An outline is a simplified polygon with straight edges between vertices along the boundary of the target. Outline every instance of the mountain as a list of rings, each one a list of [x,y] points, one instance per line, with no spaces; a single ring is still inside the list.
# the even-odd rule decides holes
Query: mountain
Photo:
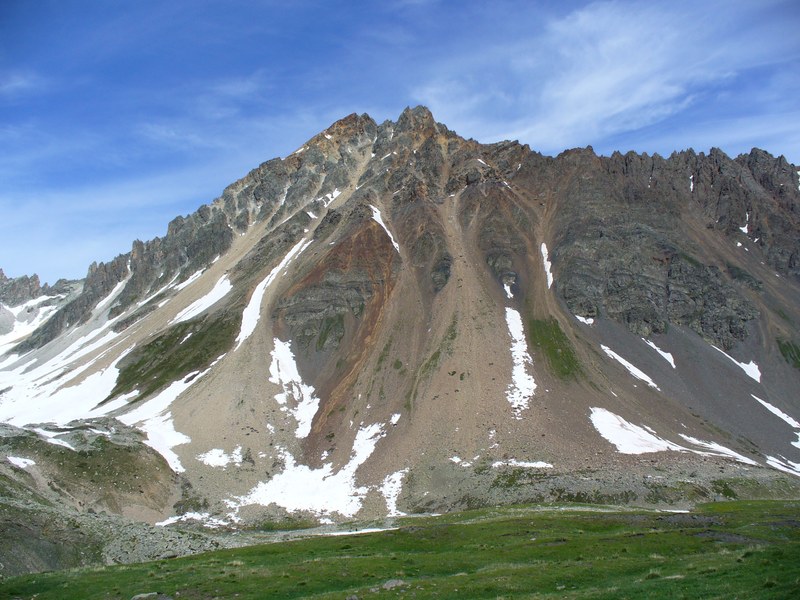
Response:
[[[459,137],[419,106],[379,125],[367,115],[348,115],[288,156],[263,163],[194,214],[171,221],[166,237],[134,242],[130,253],[90,267],[85,279],[41,289],[37,278],[0,279],[0,420],[2,427],[0,473],[8,522],[19,522],[21,506],[61,504],[78,520],[105,513],[139,521],[241,527],[289,518],[333,522],[529,501],[571,501],[681,507],[702,500],[729,497],[798,497],[800,481],[800,170],[758,149],[732,160],[722,152],[597,156],[589,146],[548,158],[515,141],[486,145]],[[43,564],[80,564],[89,558],[50,556]],[[29,566],[47,553],[31,546]],[[32,539],[48,541],[45,526]]]

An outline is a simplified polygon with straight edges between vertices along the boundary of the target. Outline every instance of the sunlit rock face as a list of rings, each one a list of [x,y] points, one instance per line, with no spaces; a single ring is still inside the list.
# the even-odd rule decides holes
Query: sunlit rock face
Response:
[[[234,527],[292,516],[328,522],[518,502],[575,499],[611,502],[659,503],[652,481],[675,487],[692,472],[695,497],[716,498],[713,481],[725,477],[756,480],[749,489],[796,491],[799,467],[800,375],[800,197],[796,167],[757,149],[733,160],[721,152],[598,156],[588,147],[548,158],[514,141],[486,145],[461,138],[419,106],[379,125],[367,115],[349,115],[304,143],[291,155],[266,161],[190,216],[173,219],[164,238],[134,242],[129,253],[90,267],[85,280],[42,287],[36,277],[11,279],[0,273],[0,421],[9,426],[0,472],[47,502],[85,497],[104,510],[152,522]],[[152,483],[140,491],[99,496],[45,484],[65,457],[107,446],[130,449],[131,469]],[[90,491],[100,475],[77,465],[69,484]],[[68,501],[65,510],[87,514],[90,504]],[[676,503],[693,501],[675,492]]]

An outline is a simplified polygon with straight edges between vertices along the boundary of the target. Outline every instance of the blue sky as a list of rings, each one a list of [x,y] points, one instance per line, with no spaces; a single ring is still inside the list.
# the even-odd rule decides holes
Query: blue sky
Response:
[[[337,119],[353,112],[368,112],[375,120],[395,119],[406,105],[427,104],[438,120],[463,136],[486,142],[515,138],[548,155],[587,144],[603,155],[616,150],[666,154],[690,147],[706,152],[715,145],[733,156],[758,146],[800,164],[800,3],[795,0],[638,2],[620,1],[581,2],[400,0],[383,2],[170,0],[161,1],[3,0],[0,4],[0,267],[10,276],[38,273],[43,281],[83,277],[89,264],[129,251],[132,240],[164,235],[168,221],[216,198],[226,186],[263,161],[288,154]]]

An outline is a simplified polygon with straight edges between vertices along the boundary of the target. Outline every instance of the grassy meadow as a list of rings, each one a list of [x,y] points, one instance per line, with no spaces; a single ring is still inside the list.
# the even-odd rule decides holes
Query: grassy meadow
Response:
[[[0,598],[73,599],[129,599],[138,594],[158,592],[174,599],[259,598],[459,598],[800,598],[800,501],[735,502],[704,504],[691,513],[673,513],[578,506],[524,506],[479,510],[434,517],[399,518],[396,529],[360,535],[313,537],[149,563],[36,574],[0,581]]]

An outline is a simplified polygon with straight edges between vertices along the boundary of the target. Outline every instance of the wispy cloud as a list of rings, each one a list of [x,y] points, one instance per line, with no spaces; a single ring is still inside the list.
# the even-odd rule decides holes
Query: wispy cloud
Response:
[[[11,73],[0,74],[0,98],[9,99],[13,99],[44,91],[49,86],[48,82],[44,77],[32,72],[9,72]]]
[[[80,14],[58,2],[44,15],[21,2],[18,21],[0,23],[9,57],[0,68],[0,123],[0,265],[8,272],[38,271],[47,278],[81,275],[89,263],[129,249],[131,240],[161,234],[172,216],[194,210],[261,161],[288,154],[332,122],[352,112],[369,112],[377,121],[396,117],[405,105],[427,104],[438,119],[459,133],[486,142],[516,138],[547,154],[590,143],[603,154],[616,149],[666,153],[691,146],[701,151],[715,145],[733,153],[760,146],[800,163],[800,77],[800,13],[795,0],[676,0],[666,3],[613,0],[566,2],[499,0],[489,3],[403,0],[359,6],[311,1],[244,3],[143,0],[122,6],[97,5]],[[48,31],[53,44],[37,44]]]
[[[227,164],[197,164],[184,169],[100,184],[89,184],[66,189],[33,187],[12,193],[0,191],[0,237],[3,241],[2,258],[7,275],[21,275],[36,271],[44,281],[52,282],[61,277],[74,278],[82,277],[91,261],[111,260],[117,254],[129,251],[133,239],[151,239],[165,234],[168,222],[178,215],[193,212],[202,204],[209,202],[236,178],[246,174],[235,157]],[[38,266],[25,272],[17,272],[17,264]]]
[[[756,69],[779,68],[781,62],[798,59],[800,43],[792,30],[798,26],[797,16],[777,26],[784,31],[764,31],[776,27],[776,19],[764,24],[762,3],[679,3],[597,2],[564,15],[549,18],[542,30],[528,39],[487,49],[483,46],[443,61],[435,71],[447,74],[443,77],[436,75],[414,90],[416,98],[432,107],[437,117],[457,128],[463,123],[468,134],[483,139],[520,139],[543,151],[556,152],[570,146],[601,143],[605,138],[651,126],[696,106],[719,101],[719,92],[738,85]],[[778,96],[786,92],[786,86],[772,91]]]

